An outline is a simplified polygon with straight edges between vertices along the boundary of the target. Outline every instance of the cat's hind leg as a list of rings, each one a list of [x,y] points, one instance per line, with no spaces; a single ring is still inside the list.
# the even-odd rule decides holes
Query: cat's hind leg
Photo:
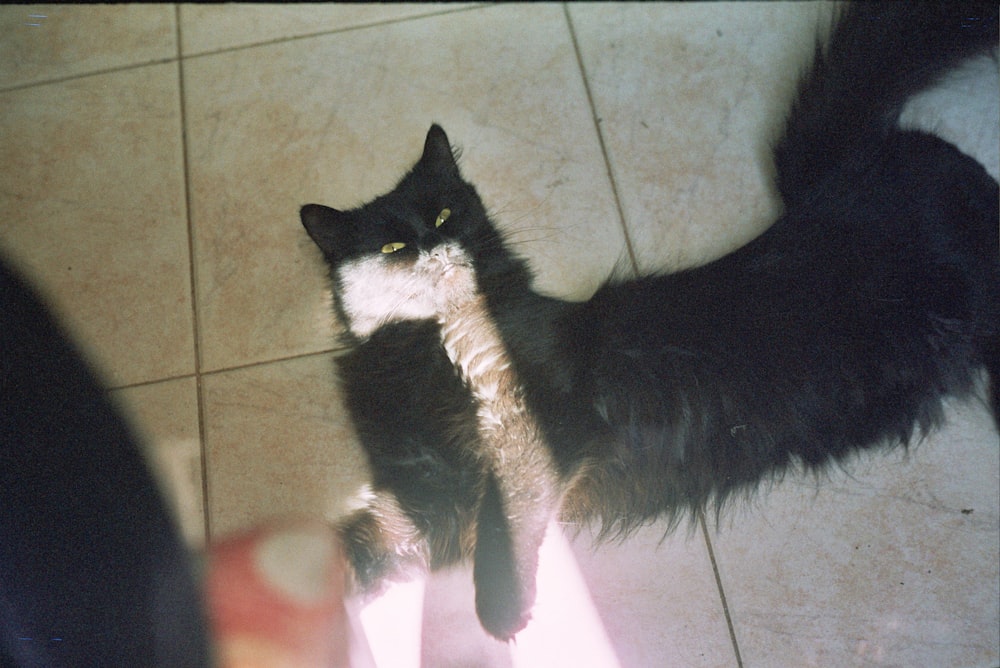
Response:
[[[374,493],[365,507],[355,511],[340,520],[335,527],[343,543],[349,569],[347,588],[349,593],[369,599],[379,595],[390,581],[407,580],[423,576],[429,569],[431,561],[429,543],[392,495],[384,492]]]

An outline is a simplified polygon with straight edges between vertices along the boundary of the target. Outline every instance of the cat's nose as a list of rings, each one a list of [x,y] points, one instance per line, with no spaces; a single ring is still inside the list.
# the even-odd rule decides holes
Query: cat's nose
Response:
[[[451,250],[446,246],[436,246],[430,253],[431,259],[438,261],[443,265],[447,265],[453,262]]]

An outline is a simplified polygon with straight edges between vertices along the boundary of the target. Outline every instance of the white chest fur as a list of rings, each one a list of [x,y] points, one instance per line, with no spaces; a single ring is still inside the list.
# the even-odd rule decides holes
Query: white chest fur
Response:
[[[431,251],[421,251],[415,258],[403,260],[386,254],[376,253],[343,263],[336,271],[337,293],[351,332],[360,337],[367,337],[382,325],[408,320],[435,319],[455,301],[466,301],[475,293],[476,283],[470,259],[458,245],[449,243],[440,245]]]

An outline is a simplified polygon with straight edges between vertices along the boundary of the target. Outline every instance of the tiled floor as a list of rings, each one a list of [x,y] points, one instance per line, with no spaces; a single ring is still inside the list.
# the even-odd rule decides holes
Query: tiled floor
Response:
[[[767,150],[825,7],[814,4],[615,5],[194,6],[11,6],[0,9],[0,249],[32,278],[85,347],[144,431],[191,544],[287,511],[336,516],[367,474],[332,378],[333,328],[323,266],[296,218],[301,203],[352,206],[390,187],[416,157],[428,124],[438,120],[464,149],[463,168],[536,269],[541,289],[568,297],[583,297],[617,265],[644,269],[689,264],[739,245],[765,226],[776,209],[768,184]],[[953,424],[909,454],[874,455],[822,480],[792,476],[725,517],[720,526],[679,531],[664,539],[655,526],[622,545],[591,550],[583,536],[574,543],[577,557],[621,666],[996,666],[1000,660],[1000,499],[997,434],[981,407],[955,407]],[[477,636],[445,577],[427,599],[426,666],[510,665],[505,653]]]

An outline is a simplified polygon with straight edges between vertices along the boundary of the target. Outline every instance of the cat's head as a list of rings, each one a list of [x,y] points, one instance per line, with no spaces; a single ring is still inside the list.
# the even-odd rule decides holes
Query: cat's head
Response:
[[[337,310],[351,334],[364,338],[384,324],[412,319],[440,319],[443,310],[461,300],[470,298],[479,289],[476,272],[482,273],[485,265],[510,263],[499,236],[487,216],[483,205],[473,186],[462,179],[448,137],[440,127],[434,124],[427,134],[423,152],[418,162],[393,190],[354,210],[341,211],[313,203],[301,208],[301,222],[322,251],[330,267]]]

